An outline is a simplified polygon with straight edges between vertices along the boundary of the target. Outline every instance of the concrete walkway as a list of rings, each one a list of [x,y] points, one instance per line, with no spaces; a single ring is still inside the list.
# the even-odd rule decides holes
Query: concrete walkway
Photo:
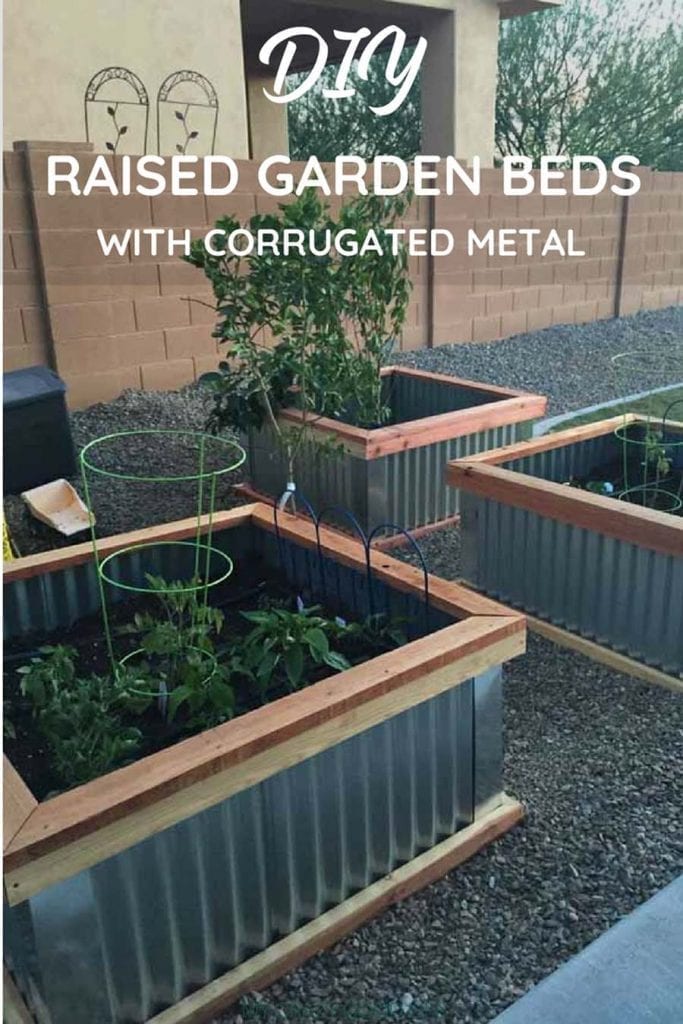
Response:
[[[496,1018],[492,1024],[680,1024],[683,1020],[683,876],[681,876],[583,950]]]

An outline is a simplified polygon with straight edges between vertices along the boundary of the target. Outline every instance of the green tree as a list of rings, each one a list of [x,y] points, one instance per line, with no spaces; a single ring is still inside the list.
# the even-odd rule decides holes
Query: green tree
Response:
[[[537,160],[542,154],[593,154],[608,160],[620,153],[632,153],[645,165],[660,169],[683,170],[683,47],[679,0],[567,0],[561,9],[501,21],[496,119],[496,139],[498,155],[524,154]],[[422,149],[419,80],[405,103],[395,114],[382,119],[373,114],[369,105],[389,98],[390,89],[384,77],[385,56],[373,60],[368,81],[355,78],[356,96],[342,101],[325,99],[321,90],[332,85],[337,68],[329,67],[313,89],[288,109],[292,157],[302,160],[313,154],[326,161],[346,151],[369,159],[383,152],[409,159]]]
[[[562,9],[504,21],[501,26],[496,114],[496,142],[500,155],[524,154],[537,160],[543,154],[592,154],[609,160],[621,152],[636,155],[642,164],[660,169],[683,169],[683,51],[681,26],[670,0],[652,0],[626,5],[620,0],[568,0]]]
[[[395,113],[380,117],[370,111],[370,106],[389,102],[394,97],[394,87],[387,82],[385,75],[388,54],[380,53],[371,60],[367,81],[356,75],[351,76],[350,84],[356,89],[355,95],[343,100],[329,99],[323,95],[323,89],[333,87],[338,67],[329,64],[312,90],[288,107],[288,122],[290,142],[290,152],[293,159],[304,160],[313,155],[324,161],[333,161],[335,157],[343,153],[349,153],[370,160],[378,155],[389,154],[408,160],[420,151],[421,135],[420,92],[419,74],[405,102]]]

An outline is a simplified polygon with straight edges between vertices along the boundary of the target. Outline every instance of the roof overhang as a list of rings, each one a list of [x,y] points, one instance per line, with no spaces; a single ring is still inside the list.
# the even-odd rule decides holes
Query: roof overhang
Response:
[[[563,6],[564,0],[499,0],[500,17],[503,19],[536,13],[541,11],[554,9]]]
[[[332,62],[342,60],[347,44],[334,38],[334,29],[352,31],[365,27],[376,33],[393,23],[403,29],[410,40],[417,39],[424,32],[426,25],[435,23],[450,11],[457,11],[458,0],[241,0],[241,8],[245,61],[249,69],[264,71],[258,59],[260,47],[278,31],[302,25],[315,30],[327,42],[329,50],[328,59]],[[560,6],[564,0],[499,0],[498,4],[501,18],[514,17]],[[298,48],[292,70],[305,70],[311,66],[317,54],[317,44],[304,38],[298,40]]]

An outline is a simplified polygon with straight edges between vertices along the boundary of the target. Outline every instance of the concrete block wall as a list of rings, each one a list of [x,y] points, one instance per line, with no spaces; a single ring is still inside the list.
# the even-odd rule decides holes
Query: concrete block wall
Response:
[[[621,314],[626,315],[641,309],[656,309],[683,302],[683,173],[665,172],[649,172],[645,177],[644,186],[640,193],[629,200],[625,236]]]
[[[201,272],[171,255],[102,255],[95,228],[121,230],[131,227],[190,228],[193,237],[201,237],[225,212],[244,218],[276,208],[278,200],[258,190],[255,162],[241,162],[239,190],[229,197],[72,196],[67,190],[50,198],[46,191],[47,154],[56,147],[42,142],[5,154],[5,370],[38,363],[52,365],[67,383],[70,405],[76,408],[115,397],[125,388],[173,389],[216,367],[221,354],[212,333],[216,321],[212,295]],[[488,341],[558,323],[583,322],[681,302],[683,295],[683,175],[644,172],[642,192],[625,207],[623,201],[609,193],[587,198],[529,196],[522,199],[503,196],[500,171],[484,171],[483,195],[416,199],[406,226],[451,228],[458,238],[459,250],[447,257],[410,257],[414,290],[402,344],[404,350],[451,342]],[[479,252],[470,258],[460,250],[469,226],[481,233],[490,227],[535,227],[543,231],[573,229],[585,257],[498,256]],[[90,158],[86,147],[60,144],[66,151],[79,149],[82,166]]]
[[[4,369],[8,371],[32,365],[50,365],[49,329],[41,280],[40,266],[35,237],[30,191],[24,171],[24,163],[19,153],[4,153],[3,168],[4,179],[3,202],[3,315]]]
[[[558,324],[590,321],[614,316],[622,200],[608,191],[594,197],[528,195],[521,197],[503,195],[501,171],[483,171],[482,195],[435,198],[435,225],[450,229],[461,239],[461,248],[450,256],[434,259],[434,310],[433,343],[489,341]],[[470,257],[464,250],[466,232],[471,226],[480,238],[489,229],[538,229],[541,243],[553,228],[565,244],[568,230],[574,230],[574,247],[585,252],[585,256],[566,256],[553,252],[541,258],[539,242],[535,240],[535,254],[527,255],[525,238],[520,238],[515,256],[492,254],[476,250]]]

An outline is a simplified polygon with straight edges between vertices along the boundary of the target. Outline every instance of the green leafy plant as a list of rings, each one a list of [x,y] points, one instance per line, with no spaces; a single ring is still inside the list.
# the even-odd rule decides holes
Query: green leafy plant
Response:
[[[351,667],[349,660],[333,646],[348,634],[349,628],[342,620],[330,620],[321,615],[319,606],[304,607],[299,600],[296,612],[282,607],[241,613],[254,627],[241,641],[236,650],[236,662],[244,674],[254,679],[264,694],[275,683],[284,683],[290,691],[296,690],[307,680],[315,669],[324,664],[339,672]]]
[[[168,720],[173,721],[181,705],[187,708],[190,728],[200,724],[210,726],[229,719],[234,714],[234,692],[228,681],[230,674],[230,666],[217,662],[215,644],[223,626],[224,617],[221,611],[198,599],[198,580],[165,582],[162,578],[148,575],[147,579],[162,609],[162,617],[146,612],[135,615],[134,628],[139,634],[145,661],[134,669],[137,681],[128,687],[129,707],[139,712],[146,709],[156,699]]]
[[[217,373],[205,375],[204,382],[213,389],[215,404],[207,426],[216,432],[227,428],[243,432],[267,426],[287,459],[290,480],[294,482],[296,465],[311,440],[311,428],[320,416],[338,418],[367,428],[386,422],[390,414],[380,375],[381,365],[404,324],[410,293],[407,253],[401,246],[395,254],[387,243],[381,251],[342,257],[333,249],[323,255],[312,255],[310,238],[317,252],[324,252],[326,240],[345,229],[362,238],[371,227],[379,233],[395,227],[407,211],[411,197],[360,196],[342,206],[337,219],[310,190],[289,204],[280,206],[279,214],[254,215],[248,223],[253,235],[268,229],[280,242],[291,229],[302,232],[306,241],[303,251],[254,250],[247,256],[214,256],[200,239],[194,242],[187,260],[204,271],[214,292],[218,322],[214,335],[229,347]],[[302,415],[296,426],[284,426],[278,414],[287,406],[296,406]],[[215,224],[226,236],[241,227],[236,218],[227,216]]]
[[[40,654],[18,670],[21,677],[21,693],[32,701],[34,713],[50,751],[55,771],[66,786],[82,784],[111,770],[135,755],[142,739],[139,729],[124,724],[120,712],[121,691],[108,679],[97,676],[79,677],[76,671],[76,652],[70,646],[42,647]]]
[[[354,628],[356,634],[363,644],[375,652],[388,651],[404,645],[407,641],[406,635],[401,627],[401,620],[395,619],[384,613],[377,613],[367,617],[362,623],[357,624]]]
[[[651,471],[655,473],[655,487],[661,479],[668,476],[672,468],[672,460],[667,449],[663,444],[663,433],[648,424],[645,432],[644,443],[645,452],[643,466],[646,472]]]

